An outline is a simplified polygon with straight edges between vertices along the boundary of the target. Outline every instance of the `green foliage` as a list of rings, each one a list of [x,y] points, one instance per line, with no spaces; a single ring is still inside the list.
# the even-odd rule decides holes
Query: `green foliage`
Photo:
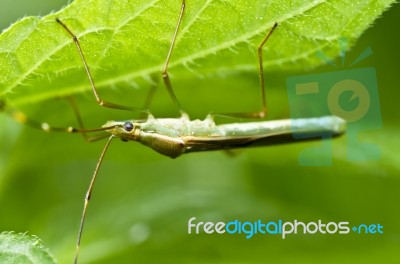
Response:
[[[37,102],[41,100],[88,91],[90,87],[78,55],[71,38],[54,19],[58,16],[77,35],[99,88],[118,86],[136,86],[142,78],[148,80],[152,74],[159,75],[164,62],[181,6],[178,0],[160,1],[93,1],[77,0],[59,12],[43,17],[25,17],[0,35],[0,96],[8,95],[14,103]],[[268,69],[276,68],[289,69],[311,67],[323,63],[315,54],[322,51],[331,59],[339,54],[339,38],[345,38],[352,44],[394,0],[359,0],[355,1],[343,0],[291,1],[203,1],[188,1],[187,9],[171,62],[171,71],[183,78],[187,75],[188,69],[173,69],[179,66],[185,66],[200,74],[225,74],[235,70],[254,70],[256,46],[276,20],[280,26],[268,44],[265,64]],[[238,52],[233,57],[232,50]]]
[[[49,250],[43,247],[40,240],[36,237],[29,236],[25,234],[21,234],[5,233],[4,232],[0,234],[0,262],[10,264],[52,264],[56,263],[53,257],[48,251]]]

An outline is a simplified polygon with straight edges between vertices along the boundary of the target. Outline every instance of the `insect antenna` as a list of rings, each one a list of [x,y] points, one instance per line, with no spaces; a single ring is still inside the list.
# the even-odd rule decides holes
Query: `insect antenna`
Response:
[[[36,129],[42,130],[46,132],[62,132],[74,134],[75,133],[80,133],[84,138],[87,142],[92,142],[103,139],[109,136],[108,133],[92,136],[88,136],[87,133],[97,132],[104,131],[114,128],[115,126],[95,128],[93,129],[88,129],[84,128],[83,123],[81,118],[77,107],[73,99],[69,98],[68,102],[69,101],[73,109],[79,125],[79,128],[74,127],[70,126],[66,127],[60,127],[52,126],[45,122],[38,122],[28,117],[22,112],[16,109],[10,107],[6,104],[4,100],[0,100],[0,110],[21,124],[29,126]]]

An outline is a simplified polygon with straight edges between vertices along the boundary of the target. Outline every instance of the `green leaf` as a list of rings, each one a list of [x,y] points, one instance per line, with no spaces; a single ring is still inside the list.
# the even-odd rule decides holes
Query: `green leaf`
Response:
[[[37,102],[46,99],[83,92],[91,89],[78,54],[71,38],[54,19],[58,17],[77,35],[98,87],[124,87],[148,85],[151,75],[160,75],[179,14],[180,0],[156,1],[77,0],[59,12],[43,17],[26,17],[3,32],[0,38],[0,97],[7,96],[16,104]],[[340,53],[340,39],[346,39],[351,45],[394,0],[320,0],[310,1],[306,0],[240,1],[203,1],[188,1],[185,15],[171,60],[170,71],[177,78],[185,78],[194,79],[198,75],[226,74],[239,70],[256,71],[256,47],[268,30],[277,21],[280,25],[267,44],[265,59],[266,69],[296,69],[310,67],[324,63],[316,54],[321,51],[331,59]],[[190,75],[190,71],[195,71],[196,75]]]
[[[41,243],[40,239],[34,236],[29,236],[25,234],[17,234],[4,232],[0,234],[0,263],[15,264],[52,264],[57,263],[53,257],[50,253],[47,248],[43,247]]]

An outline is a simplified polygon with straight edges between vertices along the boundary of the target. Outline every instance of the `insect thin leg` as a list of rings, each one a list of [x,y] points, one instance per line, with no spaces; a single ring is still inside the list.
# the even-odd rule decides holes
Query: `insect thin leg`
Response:
[[[262,107],[261,111],[248,113],[232,113],[212,114],[215,116],[226,116],[230,117],[249,118],[262,118],[266,117],[267,113],[266,93],[265,90],[264,72],[263,65],[263,47],[278,25],[276,22],[263,39],[259,45],[257,49],[258,53],[258,57],[259,65],[258,63],[260,88],[261,98],[261,103]]]
[[[142,112],[144,110],[139,108],[117,104],[103,100],[100,96],[98,92],[92,76],[91,72],[87,63],[84,55],[79,41],[75,34],[58,18],[56,18],[56,20],[66,31],[72,38],[75,44],[80,57],[85,69],[87,75],[89,79],[92,89],[94,95],[97,103],[101,106],[109,108],[117,109],[134,111],[138,111]]]
[[[159,83],[159,79],[157,77],[153,76],[152,79],[152,81],[150,85],[150,88],[147,94],[145,101],[143,105],[143,109],[149,109],[152,102],[154,98],[154,95],[157,89]]]
[[[155,79],[153,77],[153,81],[155,82],[152,82],[149,90],[146,97],[145,101],[142,108],[147,110],[147,112],[144,112],[140,113],[139,118],[140,119],[145,119],[149,116],[150,110],[147,109],[149,109],[152,102],[159,83],[158,82],[159,78]]]
[[[259,69],[260,90],[261,91],[262,111],[255,113],[255,117],[260,118],[264,118],[267,114],[267,104],[266,100],[265,83],[264,77],[263,58],[263,47],[278,25],[277,21],[275,23],[268,33],[261,42],[258,47],[258,51]]]
[[[94,142],[108,137],[109,135],[108,133],[92,136],[88,136],[87,132],[85,132],[85,128],[78,107],[74,98],[70,96],[67,97],[67,99],[72,108],[79,126],[79,129],[84,132],[81,133],[86,142]]]
[[[114,136],[112,136],[114,135],[110,136],[107,142],[102,151],[100,156],[93,174],[92,178],[85,196],[84,203],[84,205],[81,218],[76,247],[76,251],[74,259],[74,263],[76,264],[78,260],[79,251],[80,247],[81,239],[85,221],[87,209],[91,196],[96,178],[97,178],[98,172],[103,160],[105,154]]]
[[[169,76],[168,72],[168,68],[170,60],[177,36],[185,11],[186,1],[182,0],[181,8],[177,24],[176,25],[175,31],[172,39],[165,63],[162,71],[162,75],[164,83],[171,98],[180,111],[182,112],[182,109],[173,90]]]

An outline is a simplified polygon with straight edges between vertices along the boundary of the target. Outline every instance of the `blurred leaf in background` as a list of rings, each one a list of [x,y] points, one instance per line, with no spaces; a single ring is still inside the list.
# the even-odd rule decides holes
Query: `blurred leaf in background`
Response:
[[[400,9],[395,4],[359,40],[347,56],[352,61],[367,47],[373,48],[373,56],[361,62],[356,67],[374,67],[377,73],[383,128],[362,134],[362,140],[376,144],[383,155],[380,160],[355,162],[346,159],[346,137],[334,141],[333,165],[326,167],[305,167],[298,164],[299,153],[305,148],[318,146],[319,142],[241,151],[234,159],[219,152],[192,154],[173,161],[137,144],[115,142],[110,148],[100,173],[89,210],[82,245],[82,263],[263,263],[399,263],[400,234],[399,219],[400,158],[397,150],[400,146],[397,101],[398,95],[396,72],[400,56],[398,50]],[[61,263],[71,262],[85,191],[103,143],[86,144],[79,135],[49,134],[19,125],[6,116],[0,115],[0,147],[0,230],[27,231],[40,237]],[[256,16],[239,23],[256,26],[256,34],[238,45],[184,66],[179,59],[205,47],[213,47],[220,37],[245,36],[246,29],[233,26],[240,22],[221,19],[219,26],[230,34],[213,34],[204,30],[201,39],[194,28],[178,43],[172,59],[171,76],[179,99],[191,116],[202,118],[211,110],[229,112],[254,110],[254,101],[258,94],[256,47],[268,27],[280,13],[268,10],[290,8],[284,5],[261,6],[272,16],[265,16],[257,25],[257,5],[252,3]],[[148,89],[131,89],[132,85],[149,88],[148,76],[155,73],[164,60],[180,5],[180,1],[165,1],[169,8],[149,8],[149,14],[132,21],[139,31],[120,35],[126,42],[111,48],[106,60],[99,60],[110,35],[106,24],[104,34],[82,34],[102,22],[88,16],[76,18],[72,8],[65,12],[63,17],[82,37],[83,48],[104,95],[115,101],[120,99],[140,104]],[[37,120],[67,126],[76,122],[66,101],[57,97],[74,92],[87,127],[95,127],[110,119],[132,118],[132,114],[101,108],[94,103],[90,88],[72,41],[50,17],[47,22],[25,19],[24,23],[47,27],[54,41],[66,45],[57,55],[46,59],[45,64],[6,93],[10,101]],[[326,25],[319,21],[307,20],[307,16],[294,23],[289,20],[281,25],[266,48],[267,86],[270,119],[285,118],[290,116],[285,84],[288,77],[311,73],[321,73],[335,70],[329,65],[310,70],[303,69],[321,63],[316,52],[321,51],[331,56],[340,52],[336,34],[331,40],[329,28],[335,33],[343,22],[349,30],[342,33],[353,41],[361,32],[352,31],[364,22],[365,14],[379,10],[381,1],[367,1],[373,8],[365,8],[360,4],[349,7],[342,1],[331,1],[336,13],[357,16],[350,24],[339,20]],[[279,236],[258,235],[248,240],[242,235],[187,235],[187,221],[194,216],[203,221],[262,220],[344,221],[356,224],[380,223],[384,228],[384,235],[295,235],[283,240]],[[55,1],[43,1],[42,7],[37,0],[30,11],[27,3],[1,1],[0,10],[8,15],[19,12],[16,16],[0,18],[3,27],[25,14],[44,14],[53,9]],[[177,113],[163,88],[159,87],[152,110],[159,116],[173,116]],[[106,85],[111,78],[148,68],[152,70],[138,79],[120,82],[116,87]],[[202,1],[188,2],[187,26],[194,13],[202,7]],[[293,63],[289,60],[314,45],[314,50]],[[123,56],[124,52],[144,55],[133,62]],[[155,34],[148,34],[141,24],[150,21]],[[218,7],[226,5],[227,1],[214,1],[211,6]],[[206,11],[199,24],[206,25],[209,18]],[[219,12],[233,14],[234,10],[216,8]],[[47,55],[45,49],[32,54]],[[54,72],[48,77],[45,73],[50,69]],[[27,61],[27,65],[35,65],[35,61]],[[321,40],[315,37],[325,32]],[[79,11],[89,12],[93,7]]]

